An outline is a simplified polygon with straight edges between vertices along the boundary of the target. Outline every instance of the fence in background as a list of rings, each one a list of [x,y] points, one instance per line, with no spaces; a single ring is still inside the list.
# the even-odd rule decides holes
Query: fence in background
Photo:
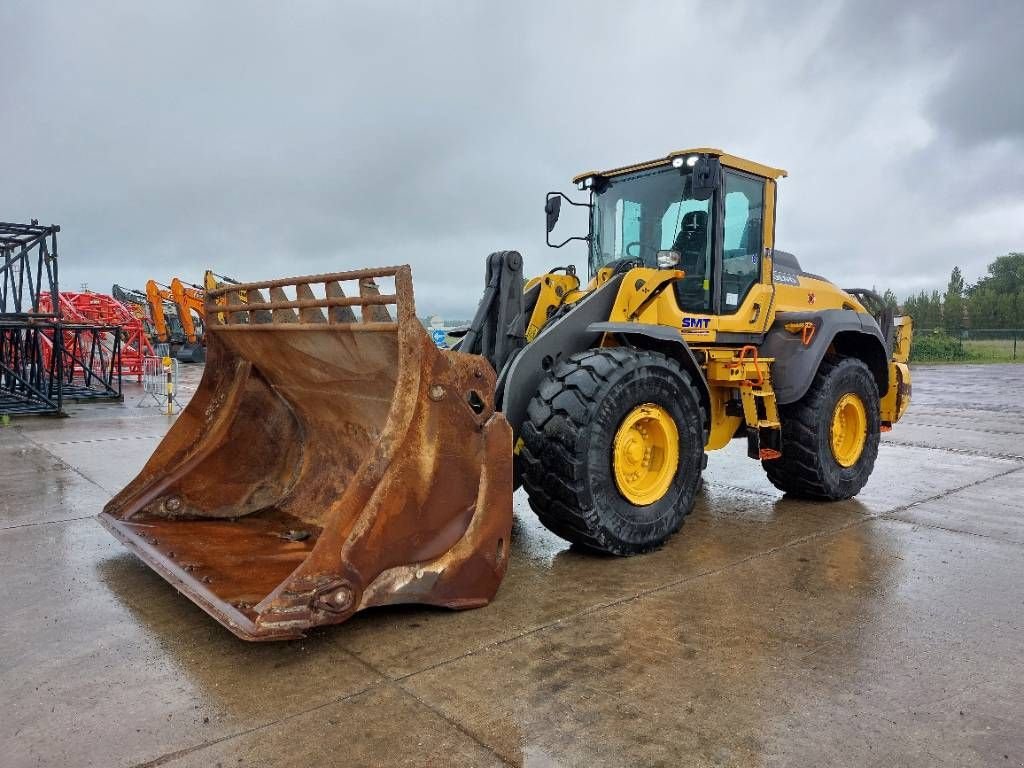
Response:
[[[943,329],[927,328],[915,328],[912,355],[912,359],[927,360],[958,359],[968,361],[1024,361],[1024,329],[981,329],[969,328],[951,333]]]

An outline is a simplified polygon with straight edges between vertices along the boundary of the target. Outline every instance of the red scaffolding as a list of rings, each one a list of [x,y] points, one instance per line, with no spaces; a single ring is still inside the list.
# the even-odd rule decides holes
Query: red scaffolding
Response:
[[[90,292],[60,292],[60,313],[65,322],[96,327],[89,342],[98,346],[100,355],[105,351],[111,353],[111,360],[116,359],[112,352],[119,348],[120,372],[122,376],[135,376],[137,381],[142,382],[144,358],[155,356],[155,352],[146,334],[143,319],[121,302],[108,295]],[[50,294],[41,294],[39,307],[44,311],[50,311]],[[65,349],[73,340],[65,339]]]

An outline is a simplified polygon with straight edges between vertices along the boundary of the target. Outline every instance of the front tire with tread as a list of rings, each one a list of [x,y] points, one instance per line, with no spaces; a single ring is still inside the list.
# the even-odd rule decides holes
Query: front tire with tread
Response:
[[[568,357],[547,374],[530,404],[521,432],[523,443],[520,455],[524,484],[531,506],[543,525],[566,540],[589,549],[617,555],[631,555],[655,549],[680,528],[693,506],[699,488],[706,439],[704,406],[693,380],[677,361],[658,352],[632,348],[594,348]],[[617,488],[612,463],[614,437],[625,416],[635,407],[648,403],[654,403],[669,412],[679,432],[677,470],[667,491],[655,502],[641,506],[630,503]]]

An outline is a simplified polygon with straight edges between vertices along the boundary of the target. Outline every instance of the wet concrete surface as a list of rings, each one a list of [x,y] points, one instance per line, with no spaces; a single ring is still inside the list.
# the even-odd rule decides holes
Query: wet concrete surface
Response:
[[[170,423],[155,407],[140,408],[133,384],[124,405],[73,406],[71,419],[21,419],[0,430],[0,730],[0,766],[501,766],[1024,765],[1024,396],[1024,366],[915,368],[914,403],[904,422],[885,438],[873,479],[857,500],[820,505],[781,497],[738,443],[711,456],[704,489],[682,532],[658,553],[625,560],[579,554],[537,524],[523,497],[517,496],[511,567],[494,603],[479,611],[455,612],[409,607],[376,609],[298,642],[258,645],[237,640],[129,554],[91,518],[141,466]],[[185,367],[185,396],[198,380],[199,367]]]

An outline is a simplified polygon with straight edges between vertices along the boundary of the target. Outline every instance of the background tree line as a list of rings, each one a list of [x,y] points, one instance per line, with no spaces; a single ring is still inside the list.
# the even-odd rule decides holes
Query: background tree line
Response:
[[[986,329],[1024,328],[1024,252],[1011,252],[997,258],[988,265],[986,274],[973,284],[967,284],[959,267],[953,267],[945,293],[924,291],[906,298],[902,304],[902,311],[912,316],[916,327],[922,329],[942,328],[953,335],[965,328]],[[889,289],[882,298],[895,308],[899,303],[895,294]]]

